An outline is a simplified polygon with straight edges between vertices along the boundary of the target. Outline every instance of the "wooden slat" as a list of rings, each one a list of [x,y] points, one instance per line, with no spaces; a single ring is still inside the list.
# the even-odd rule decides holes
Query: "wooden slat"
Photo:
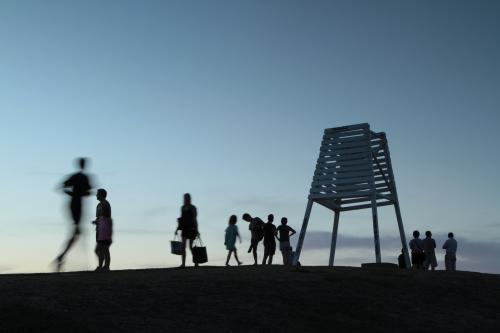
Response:
[[[350,148],[363,147],[367,147],[367,151],[369,146],[370,147],[371,147],[370,143],[367,139],[362,141],[358,141],[347,143],[334,143],[326,142],[322,144],[322,148],[326,148],[336,150],[344,150]]]
[[[349,143],[362,141],[366,141],[371,142],[369,135],[368,136],[366,133],[361,135],[357,136],[342,138],[327,138],[323,137],[321,144],[333,144],[342,143],[340,144]]]
[[[335,169],[332,170],[336,171],[339,175],[343,173],[343,174],[352,172],[369,170],[373,170],[373,167],[370,165],[360,165],[356,166],[352,166]]]
[[[355,198],[363,196],[371,196],[372,192],[371,191],[367,191],[367,192],[361,194],[358,192],[352,192],[350,193],[348,192],[340,194],[327,194],[311,193],[308,198],[315,199],[322,199],[327,198],[336,199],[347,198],[351,197]]]
[[[328,185],[323,183],[323,182],[327,182],[335,186],[341,186],[353,184],[357,184],[368,183],[372,184],[374,182],[373,177],[363,177],[365,178],[351,179],[334,180],[328,181],[316,181],[312,183],[312,186]]]
[[[331,191],[338,192],[347,191],[349,192],[359,190],[365,190],[373,188],[373,184],[365,183],[355,183],[353,184],[346,184],[331,186],[327,184],[322,185],[318,184],[311,186],[311,192]]]
[[[327,153],[320,153],[319,158],[317,159],[324,158],[333,158],[336,162],[349,161],[363,159],[369,158],[368,155],[370,154],[362,153],[353,154],[349,155],[337,156],[333,153]]]
[[[313,181],[319,180],[338,179],[350,179],[354,178],[355,179],[359,177],[367,177],[372,175],[372,171],[375,178],[376,180],[378,179],[383,180],[382,174],[377,168],[375,172],[370,169],[365,171],[361,171],[348,173],[331,173],[323,175],[324,174],[313,176]],[[388,173],[387,171],[383,174],[387,177]]]
[[[313,200],[317,203],[329,209],[333,210],[340,209],[340,207],[336,205],[334,200]]]
[[[335,157],[341,159],[353,159],[358,158],[362,156],[367,157],[365,156],[369,155],[373,158],[386,158],[386,154],[382,153],[366,152],[361,152],[349,154],[339,154],[339,153],[335,151],[321,150],[319,154],[319,157]]]
[[[356,124],[338,127],[330,128],[325,129],[324,132],[327,133],[332,133],[345,131],[349,131],[359,129],[368,129],[369,131],[369,124],[367,123],[358,123],[360,124]]]
[[[369,190],[373,188],[372,184],[350,184],[346,185],[336,186],[334,189],[334,191],[338,193],[349,192],[359,191],[364,190]]]
[[[368,158],[344,161],[335,162],[337,161],[331,160],[334,158],[321,158],[323,159],[318,159],[317,163],[317,167],[321,167],[325,166],[332,167],[343,167],[355,165],[371,165],[372,163],[372,159]]]
[[[346,205],[357,203],[366,202],[372,201],[370,197],[362,197],[360,198],[354,198],[342,199],[341,202],[341,206]]]
[[[324,140],[325,139],[338,139],[345,138],[349,137],[360,136],[367,133],[368,132],[364,129],[356,129],[358,130],[346,131],[331,133],[327,133],[323,135]]]
[[[340,211],[345,211],[358,210],[363,209],[372,208],[372,204],[365,204],[363,205],[357,205],[353,206],[345,207],[340,208]],[[377,202],[377,207],[392,205],[394,203],[390,202],[387,202],[387,201],[385,202]]]
[[[394,199],[393,200],[392,196],[388,195],[380,194],[382,193],[377,193],[377,198],[381,198],[389,201],[393,201]]]
[[[342,162],[353,161],[363,159],[367,159],[375,163],[370,152],[364,151],[357,151],[357,152],[350,154],[334,153],[324,154],[324,157],[320,154],[316,162],[320,161],[321,163],[328,162]]]

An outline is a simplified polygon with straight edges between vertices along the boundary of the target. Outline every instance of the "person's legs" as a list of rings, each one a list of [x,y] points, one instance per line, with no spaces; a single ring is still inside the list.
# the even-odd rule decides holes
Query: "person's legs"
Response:
[[[445,254],[445,270],[447,271],[451,270],[451,265],[450,267],[451,262],[450,257],[448,254]]]
[[[80,233],[80,231],[78,225],[75,225],[74,228],[72,235],[68,241],[63,251],[57,256],[55,261],[57,266],[57,271],[60,271],[62,267],[64,260],[64,258],[74,243],[78,240]]]
[[[194,239],[189,239],[189,246],[190,250],[193,260],[194,263],[193,249],[193,245]],[[200,265],[197,263],[195,263],[194,266],[197,267]]]
[[[269,247],[269,253],[268,251],[269,256],[268,265],[271,265],[273,260],[273,256],[275,255],[276,247],[276,243],[271,243]]]
[[[241,266],[241,261],[239,259],[237,255],[237,250],[234,250],[234,256],[239,266],[240,264]]]
[[[110,246],[111,245],[107,244],[103,246],[103,252],[104,268],[105,270],[109,270],[110,268]]]
[[[253,240],[251,241],[252,243],[251,248],[252,246],[252,252],[254,260],[254,265],[255,265],[259,264],[257,262],[257,249],[258,241]]]
[[[182,237],[182,246],[183,250],[182,257],[182,262],[181,267],[185,267],[186,255],[186,245],[187,239],[184,237]]]
[[[98,262],[98,267],[95,269],[97,270],[101,269],[103,265],[103,260],[104,258],[102,252],[102,248],[100,244],[98,242],[95,249],[96,256],[97,254]]]
[[[79,227],[79,223],[81,218],[82,204],[81,198],[77,197],[73,197],[70,203],[70,208],[72,219],[74,223],[74,228],[73,233],[66,245],[64,249],[61,253],[57,258],[57,269],[60,270],[63,261],[65,256],[70,249],[77,240],[80,233]]]
[[[232,252],[232,250],[229,250],[228,253],[226,262],[226,266],[229,266],[229,262]]]
[[[430,265],[430,258],[429,254],[426,254],[425,260],[423,262],[423,266],[424,270],[428,270]]]
[[[285,256],[284,264],[287,265],[291,265],[291,256],[292,248],[288,245],[284,250],[284,258]]]
[[[449,263],[450,269],[451,271],[455,271],[456,269],[456,255],[453,254],[448,256],[450,257],[449,259]]]

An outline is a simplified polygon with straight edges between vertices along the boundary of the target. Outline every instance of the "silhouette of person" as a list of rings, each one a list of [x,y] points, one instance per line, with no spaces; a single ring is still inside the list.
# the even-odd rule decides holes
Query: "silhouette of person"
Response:
[[[91,194],[90,193],[92,186],[88,176],[84,172],[86,164],[86,158],[79,158],[78,161],[79,171],[71,175],[67,180],[63,182],[62,187],[63,191],[71,197],[70,206],[71,215],[74,223],[74,228],[71,236],[62,252],[56,257],[57,270],[60,271],[66,255],[78,238],[80,234],[79,224],[81,219],[82,209],[82,198]]]
[[[454,234],[451,232],[449,233],[448,234],[448,240],[446,240],[442,248],[446,250],[445,259],[445,267],[447,271],[455,271],[456,269],[456,260],[457,242],[454,238]]]
[[[191,195],[187,192],[184,196],[184,202],[181,208],[181,216],[178,220],[178,226],[175,232],[176,236],[180,229],[183,246],[182,263],[180,267],[182,268],[185,267],[186,255],[186,244],[189,239],[189,247],[192,254],[193,243],[196,238],[199,234],[198,230],[197,215],[197,210],[195,206],[191,202]],[[196,262],[194,266],[199,266]]]
[[[291,261],[292,249],[290,243],[290,236],[294,235],[296,232],[294,229],[287,225],[287,218],[284,216],[281,220],[281,225],[277,227],[277,231],[279,236],[278,239],[280,243],[280,251],[282,252],[283,260],[283,265],[291,265]]]
[[[401,269],[405,269],[407,268],[404,253],[404,249],[401,249],[401,252],[399,256],[398,257],[398,267]]]
[[[258,265],[257,256],[257,251],[258,243],[262,240],[263,236],[263,231],[262,226],[263,228],[264,222],[258,217],[252,218],[250,214],[244,213],[242,217],[243,221],[249,222],[249,229],[251,232],[251,244],[248,250],[249,253],[252,252],[254,260],[254,265]]]
[[[106,200],[107,196],[107,191],[104,189],[98,189],[96,197],[99,202],[96,209],[96,220],[91,223],[96,224],[96,245],[95,252],[98,258],[98,266],[94,271],[109,271],[111,258],[109,249],[112,242],[113,223],[111,215],[111,207],[108,201]]]
[[[411,254],[412,268],[415,269],[421,269],[423,268],[423,264],[425,257],[423,241],[419,238],[420,234],[418,230],[413,231],[413,239],[409,242],[409,246],[411,250]]]
[[[276,227],[273,223],[274,219],[274,215],[269,213],[268,218],[268,222],[264,224],[263,228],[264,240],[264,255],[262,265],[266,265],[266,260],[268,265],[272,264],[274,253],[275,255],[276,245],[275,238],[277,238],[277,234]]]
[[[434,239],[432,239],[432,234],[430,231],[426,231],[425,236],[426,234],[426,238],[423,240],[424,254],[425,252],[424,270],[428,270],[430,266],[433,271],[434,271],[437,266],[437,262],[435,252],[436,244]]]
[[[225,231],[225,243],[228,253],[226,262],[226,266],[230,266],[229,262],[232,252],[239,266],[243,263],[238,259],[237,250],[235,246],[236,241],[238,238],[241,244],[241,238],[239,234],[238,227],[236,226],[237,220],[237,215],[231,215],[229,220],[229,224]]]

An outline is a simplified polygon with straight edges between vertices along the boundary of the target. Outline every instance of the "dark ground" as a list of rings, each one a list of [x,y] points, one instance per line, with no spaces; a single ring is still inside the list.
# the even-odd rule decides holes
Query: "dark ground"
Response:
[[[0,331],[5,332],[146,332],[359,332],[500,332],[500,275],[465,272],[423,272],[379,270],[339,267],[332,268],[320,267],[286,268],[281,266],[265,267],[244,266],[227,268],[217,267],[115,271],[108,273],[79,272],[75,273],[0,275]]]

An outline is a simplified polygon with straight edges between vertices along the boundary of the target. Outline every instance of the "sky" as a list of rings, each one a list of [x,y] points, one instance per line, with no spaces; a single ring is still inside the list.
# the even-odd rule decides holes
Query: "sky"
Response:
[[[324,128],[367,122],[375,132],[387,132],[407,241],[413,230],[432,230],[437,243],[438,269],[444,268],[442,244],[451,230],[459,243],[457,269],[500,273],[499,251],[500,195],[498,136],[500,97],[500,3],[496,1],[258,1],[20,1],[8,0],[0,2],[0,171],[0,273],[47,272],[69,232],[68,198],[57,189],[66,176],[75,171],[74,159],[81,156],[90,157],[94,186],[106,188],[113,211],[115,231],[111,248],[112,269],[178,266],[181,259],[169,253],[183,194],[190,192],[198,209],[200,232],[212,265],[223,265],[225,260],[224,233],[230,215],[247,213],[264,218],[270,213],[288,217],[289,224],[299,232]],[[370,210],[341,213],[335,265],[357,265],[375,260]],[[334,213],[314,205],[301,257],[302,265],[327,265]],[[86,270],[95,267],[93,216],[97,201],[91,196],[85,202],[84,235],[68,258],[66,270]],[[378,210],[383,262],[395,262],[401,246],[393,208],[385,207]],[[244,242],[238,246],[242,262],[249,264],[253,260],[246,252],[250,237],[246,221],[237,221]]]

